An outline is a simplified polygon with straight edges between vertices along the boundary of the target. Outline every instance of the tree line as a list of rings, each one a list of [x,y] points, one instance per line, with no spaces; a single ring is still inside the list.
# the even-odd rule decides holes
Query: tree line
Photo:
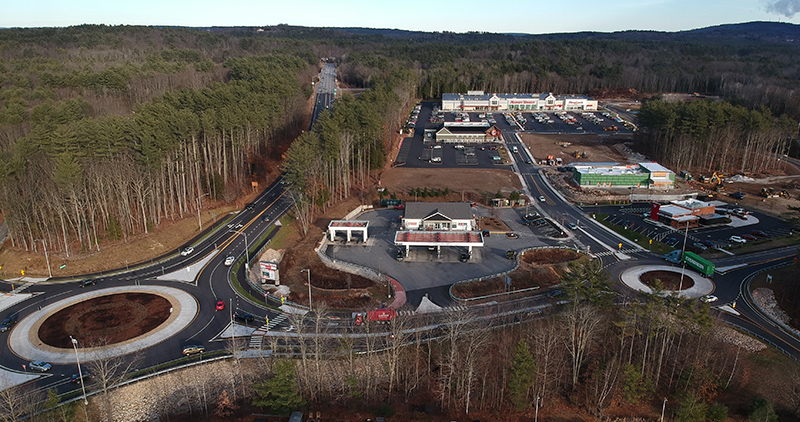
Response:
[[[88,117],[91,107],[79,98],[57,102],[47,101],[32,108],[29,117],[30,133],[16,139],[0,152],[0,209],[4,211],[13,243],[31,249],[38,239],[46,241],[49,249],[70,254],[73,249],[99,250],[101,239],[122,239],[157,228],[165,219],[179,218],[194,211],[200,198],[207,194],[216,199],[233,199],[253,176],[254,160],[272,147],[278,137],[298,130],[308,92],[300,83],[315,73],[316,64],[286,55],[276,55],[228,59],[224,64],[230,74],[230,82],[213,84],[206,88],[171,92],[136,106],[131,116]]]
[[[626,297],[629,307],[613,306],[615,294],[607,282],[608,276],[596,262],[572,264],[563,281],[562,305],[544,313],[518,311],[528,305],[511,302],[498,305],[492,318],[478,310],[452,310],[432,318],[400,316],[386,327],[367,322],[338,338],[327,337],[328,310],[322,307],[313,316],[291,315],[291,322],[297,329],[293,346],[282,345],[280,336],[271,338],[268,346],[277,360],[274,375],[253,384],[253,403],[278,411],[298,410],[302,405],[381,409],[391,417],[392,407],[410,403],[428,403],[417,410],[426,413],[444,412],[469,416],[479,411],[504,412],[527,412],[538,403],[542,410],[566,405],[600,418],[618,415],[621,408],[633,409],[626,415],[648,417],[653,408],[660,410],[663,398],[668,398],[667,417],[680,422],[725,421],[728,413],[745,415],[760,412],[775,415],[773,406],[786,415],[796,415],[800,401],[797,363],[771,357],[771,352],[758,356],[729,341],[712,320],[708,303],[666,295],[656,284],[653,294]],[[770,367],[771,380],[755,376]],[[432,332],[419,329],[436,325]]]
[[[337,100],[330,109],[321,114],[312,131],[305,133],[293,142],[286,154],[284,168],[297,195],[295,212],[301,224],[303,234],[307,233],[309,220],[308,216],[325,209],[330,204],[352,196],[354,186],[362,191],[371,184],[370,171],[382,167],[386,159],[387,147],[392,135],[398,130],[402,110],[408,110],[412,104],[416,81],[413,73],[407,70],[394,68],[383,78],[374,82],[373,88],[356,97],[346,94]]]
[[[688,170],[697,167],[707,172],[727,170],[742,173],[760,173],[780,165],[778,158],[788,153],[797,133],[797,122],[784,115],[775,117],[768,108],[749,109],[723,101],[666,102],[660,99],[653,99],[643,103],[638,117],[641,128],[639,139],[644,151],[655,159],[677,170]]]

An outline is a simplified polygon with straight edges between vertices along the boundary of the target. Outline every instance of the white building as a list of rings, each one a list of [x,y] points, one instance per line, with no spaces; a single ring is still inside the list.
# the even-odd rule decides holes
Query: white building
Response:
[[[560,111],[581,110],[594,111],[598,109],[598,101],[589,97],[578,95],[555,95],[551,93],[521,94],[487,94],[482,91],[468,91],[467,94],[461,94],[447,93],[442,95],[442,111],[505,111],[509,110],[518,111]]]
[[[476,228],[475,218],[469,203],[414,202],[410,202],[406,204],[402,223],[405,230],[466,231],[472,231]]]

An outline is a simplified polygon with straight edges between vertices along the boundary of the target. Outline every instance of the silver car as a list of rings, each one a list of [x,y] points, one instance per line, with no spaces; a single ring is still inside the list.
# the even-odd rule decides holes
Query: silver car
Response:
[[[231,266],[235,260],[235,257],[232,255],[228,255],[225,260],[224,263],[225,266]]]
[[[29,366],[31,370],[35,370],[41,372],[45,372],[49,371],[52,367],[51,364],[41,361],[33,361],[35,362],[30,362]]]

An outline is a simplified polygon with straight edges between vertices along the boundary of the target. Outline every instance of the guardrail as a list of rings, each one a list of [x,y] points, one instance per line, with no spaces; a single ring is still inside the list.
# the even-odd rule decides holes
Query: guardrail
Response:
[[[787,263],[777,264],[763,269],[748,276],[744,281],[744,289],[746,294],[746,298],[759,312],[781,328],[788,334],[798,340],[800,340],[800,336],[797,329],[792,328],[777,320],[760,308],[752,296],[749,287],[750,283],[755,276],[764,272],[791,265],[792,261]]]

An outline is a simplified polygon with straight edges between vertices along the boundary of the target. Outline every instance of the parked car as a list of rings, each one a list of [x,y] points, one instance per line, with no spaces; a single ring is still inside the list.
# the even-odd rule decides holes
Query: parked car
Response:
[[[186,356],[197,354],[202,354],[205,350],[204,346],[198,345],[191,345],[189,346],[185,346],[182,351],[182,354]]]
[[[711,295],[704,295],[706,296],[701,297],[701,301],[708,303],[714,302],[718,300],[719,299],[715,296]]]
[[[190,246],[188,246],[181,251],[180,255],[183,256],[187,256],[194,252],[194,248]]]
[[[507,238],[516,239],[519,237],[516,233],[508,232],[510,233],[506,233]]]
[[[551,298],[555,298],[561,296],[562,296],[566,293],[564,291],[560,290],[553,290],[547,294],[547,297]]]
[[[741,192],[735,192],[731,194],[730,193],[730,197],[740,200],[744,198],[746,195],[745,193]]]
[[[49,371],[52,367],[52,365],[48,363],[41,361],[32,361],[34,362],[30,362],[29,366],[31,370],[33,370],[41,372],[45,372]]]
[[[745,234],[741,235],[742,238],[749,241],[753,241],[757,239],[756,237],[750,234]]]
[[[0,323],[0,332],[5,332],[10,330],[16,323],[18,319],[18,315],[19,314],[15,313],[7,317],[1,322]]]
[[[225,309],[225,302],[224,300],[220,300],[216,302],[215,308],[217,311],[221,311]]]
[[[85,279],[80,282],[80,287],[94,286],[97,282],[97,279],[93,279],[89,278],[90,279]]]
[[[664,241],[664,243],[667,245],[671,247],[673,247],[678,243],[678,239],[676,238],[669,238]]]
[[[394,210],[403,210],[405,209],[405,205],[403,204],[399,204],[394,206]]]
[[[225,260],[224,263],[225,266],[231,266],[235,260],[235,257],[232,255],[228,255]]]
[[[705,240],[701,241],[702,244],[709,248],[712,248],[716,246],[713,241],[708,240]]]
[[[765,238],[769,236],[764,232],[760,230],[752,230],[750,234],[754,236],[759,237]]]
[[[399,261],[403,261],[404,259],[404,253],[402,250],[398,250],[396,253],[396,260]]]
[[[730,241],[741,244],[745,243],[748,241],[743,238],[739,236],[735,236],[735,235],[729,238]]]
[[[705,251],[709,248],[706,245],[701,242],[694,242],[693,245],[693,247],[701,251]]]

